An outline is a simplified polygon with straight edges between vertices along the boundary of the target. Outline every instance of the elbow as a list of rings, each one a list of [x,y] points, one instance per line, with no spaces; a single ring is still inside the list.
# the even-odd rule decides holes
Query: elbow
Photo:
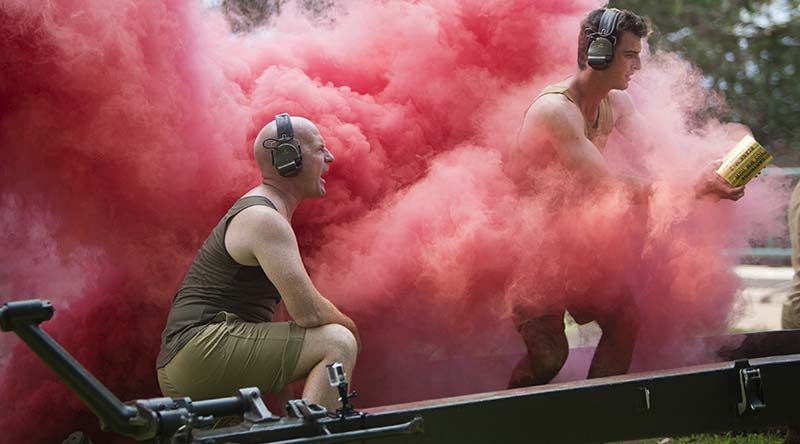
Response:
[[[298,318],[300,319],[294,319],[294,322],[300,327],[307,329],[318,327],[321,325],[318,321],[319,320],[303,318]]]
[[[305,328],[312,328],[317,327],[324,324],[322,317],[319,313],[313,312],[315,313],[305,313],[301,316],[293,317],[295,323],[299,326]]]

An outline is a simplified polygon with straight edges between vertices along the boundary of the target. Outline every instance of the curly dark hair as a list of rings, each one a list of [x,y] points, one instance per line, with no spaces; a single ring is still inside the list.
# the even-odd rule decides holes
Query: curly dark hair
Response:
[[[599,23],[606,8],[602,8],[591,11],[581,23],[581,29],[578,38],[579,39],[578,46],[577,63],[580,70],[584,70],[587,65],[587,53],[590,40],[589,35],[598,31]],[[612,35],[619,39],[623,32],[630,32],[641,38],[647,37],[651,31],[651,25],[649,19],[638,15],[628,10],[621,10],[621,16]]]

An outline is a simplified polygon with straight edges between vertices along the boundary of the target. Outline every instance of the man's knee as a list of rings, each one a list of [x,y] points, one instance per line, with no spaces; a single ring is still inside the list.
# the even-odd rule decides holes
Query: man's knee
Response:
[[[547,316],[531,320],[519,329],[526,345],[531,366],[538,373],[549,380],[557,374],[563,366],[567,359],[569,351],[569,346],[564,329],[563,318],[556,318]]]
[[[627,337],[634,339],[639,332],[641,323],[639,311],[634,305],[627,305],[605,319],[598,320],[598,323],[604,335],[610,335],[622,337]]]
[[[540,363],[534,363],[534,367],[540,367],[543,373],[547,375],[548,379],[552,379],[559,372],[566,362],[569,352],[569,346],[567,340],[561,341],[555,340],[546,343],[546,347],[540,349],[535,357],[532,356],[531,359],[538,359]]]
[[[569,352],[568,343],[563,330],[549,331],[544,331],[534,328],[520,329],[526,344],[527,354],[517,365],[513,371],[509,385],[510,388],[523,387],[527,386],[545,384],[552,380],[559,372],[565,363]]]
[[[340,359],[355,360],[358,348],[357,340],[351,331],[345,327],[339,324],[328,324],[320,327],[320,336],[319,340],[323,343],[326,348],[326,355],[333,359]]]

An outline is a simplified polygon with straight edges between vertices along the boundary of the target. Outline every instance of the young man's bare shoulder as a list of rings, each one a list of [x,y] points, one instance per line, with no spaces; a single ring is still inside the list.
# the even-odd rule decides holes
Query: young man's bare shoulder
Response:
[[[582,116],[578,107],[561,94],[546,94],[537,99],[529,110],[527,117],[528,121],[533,121],[544,124],[563,124],[565,119],[571,122],[576,123],[582,121]]]
[[[636,109],[630,94],[623,90],[611,90],[608,95],[609,102],[613,110],[616,117],[626,116],[634,113]]]
[[[544,131],[557,138],[564,136],[572,137],[576,133],[580,133],[583,128],[583,116],[577,106],[561,94],[548,94],[539,98],[530,109],[526,118],[526,124]]]

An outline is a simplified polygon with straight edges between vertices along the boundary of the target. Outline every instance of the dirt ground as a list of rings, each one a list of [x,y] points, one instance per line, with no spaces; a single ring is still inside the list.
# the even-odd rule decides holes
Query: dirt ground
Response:
[[[733,329],[746,332],[780,329],[781,309],[791,285],[793,271],[791,267],[774,267],[743,265],[735,268],[735,272],[743,280],[745,287],[739,292],[739,299],[741,303],[742,315],[738,322],[734,324]]]
[[[781,309],[791,285],[793,271],[791,267],[776,267],[745,265],[734,267],[734,272],[742,279],[743,287],[737,295],[736,320],[731,326],[731,332],[750,332],[776,330],[781,329]],[[595,345],[599,339],[601,333],[598,326],[594,322],[583,326],[572,325],[567,331],[571,348],[591,345]]]
[[[793,271],[791,267],[774,267],[743,265],[735,268],[736,273],[743,281],[745,287],[738,293],[740,316],[738,320],[732,327],[732,331],[749,332],[780,329],[781,309],[791,285]],[[654,439],[618,442],[608,444],[661,444],[676,443],[673,438],[655,438]],[[762,436],[755,436],[753,441],[749,440],[741,440],[736,442],[782,442],[782,439],[774,438],[770,440]],[[711,440],[710,442],[724,442]]]

